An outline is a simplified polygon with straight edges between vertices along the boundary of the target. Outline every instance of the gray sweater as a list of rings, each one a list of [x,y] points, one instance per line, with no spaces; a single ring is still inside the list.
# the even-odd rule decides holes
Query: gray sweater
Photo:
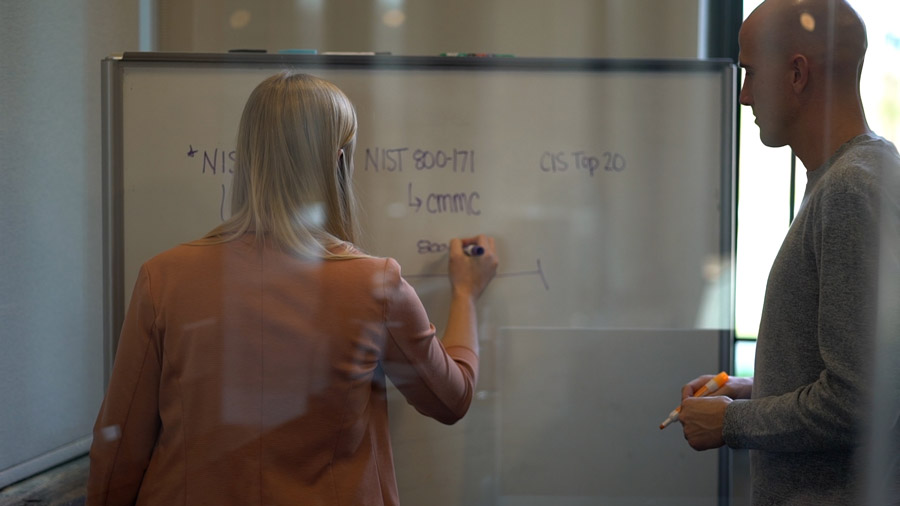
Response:
[[[822,166],[808,174],[805,198],[774,262],[768,280],[757,345],[754,382],[751,400],[735,400],[726,410],[724,433],[727,446],[751,449],[753,505],[803,505],[858,504],[861,433],[866,409],[875,319],[879,213],[882,191],[894,186],[900,172],[900,158],[894,145],[875,135],[862,135],[847,142]],[[900,214],[895,199],[889,198],[893,203],[888,212]]]

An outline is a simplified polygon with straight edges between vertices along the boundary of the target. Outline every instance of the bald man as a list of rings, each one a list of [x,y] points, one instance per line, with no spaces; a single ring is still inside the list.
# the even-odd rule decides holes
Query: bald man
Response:
[[[751,449],[753,505],[861,505],[861,444],[864,434],[876,316],[879,243],[879,224],[884,214],[900,215],[897,197],[900,193],[900,158],[894,145],[870,132],[860,99],[859,80],[867,44],[865,26],[855,11],[843,0],[766,0],[745,20],[740,32],[740,65],[747,71],[739,102],[752,108],[763,144],[774,147],[788,145],[807,169],[807,184],[802,205],[785,238],[769,276],[758,338],[754,378],[733,378],[713,397],[691,399],[690,395],[711,377],[705,375],[687,384],[682,390],[683,408],[680,417],[686,439],[693,448],[703,450],[723,446]]]

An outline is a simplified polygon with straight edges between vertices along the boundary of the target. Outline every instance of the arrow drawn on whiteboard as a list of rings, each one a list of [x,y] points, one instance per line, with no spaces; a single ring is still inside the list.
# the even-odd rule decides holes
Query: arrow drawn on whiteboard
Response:
[[[415,196],[415,202],[413,202],[412,187],[411,181],[408,185],[408,203],[409,207],[415,207],[417,213],[421,207],[422,203],[421,198]]]
[[[543,272],[540,259],[536,259],[536,269],[529,271],[520,271],[501,273],[496,274],[496,278],[518,277],[529,276],[539,276],[542,283],[546,291],[549,291],[549,285]],[[448,274],[437,273],[433,274],[404,274],[403,277],[409,279],[446,277]]]
[[[192,157],[199,151],[197,150],[196,150],[191,146],[193,145],[189,145],[189,150],[187,154],[187,156]]]

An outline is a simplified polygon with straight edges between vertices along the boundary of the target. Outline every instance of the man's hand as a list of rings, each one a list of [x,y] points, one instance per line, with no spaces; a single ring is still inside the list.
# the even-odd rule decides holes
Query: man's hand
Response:
[[[699,451],[718,448],[724,445],[723,428],[726,407],[732,402],[731,398],[724,396],[711,396],[707,397],[687,398],[683,400],[679,420],[682,424],[685,438],[692,448]]]

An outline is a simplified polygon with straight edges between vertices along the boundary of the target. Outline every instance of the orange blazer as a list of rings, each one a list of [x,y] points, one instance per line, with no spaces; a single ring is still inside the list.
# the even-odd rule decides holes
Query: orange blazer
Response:
[[[366,257],[349,260],[303,261],[260,243],[252,235],[219,245],[182,245],[156,256],[141,267],[121,333],[111,379],[94,428],[87,505],[329,505],[398,505],[398,496],[389,437],[385,380],[386,376],[418,411],[449,425],[463,416],[471,403],[478,370],[477,353],[465,347],[443,348],[419,299],[392,259]]]

